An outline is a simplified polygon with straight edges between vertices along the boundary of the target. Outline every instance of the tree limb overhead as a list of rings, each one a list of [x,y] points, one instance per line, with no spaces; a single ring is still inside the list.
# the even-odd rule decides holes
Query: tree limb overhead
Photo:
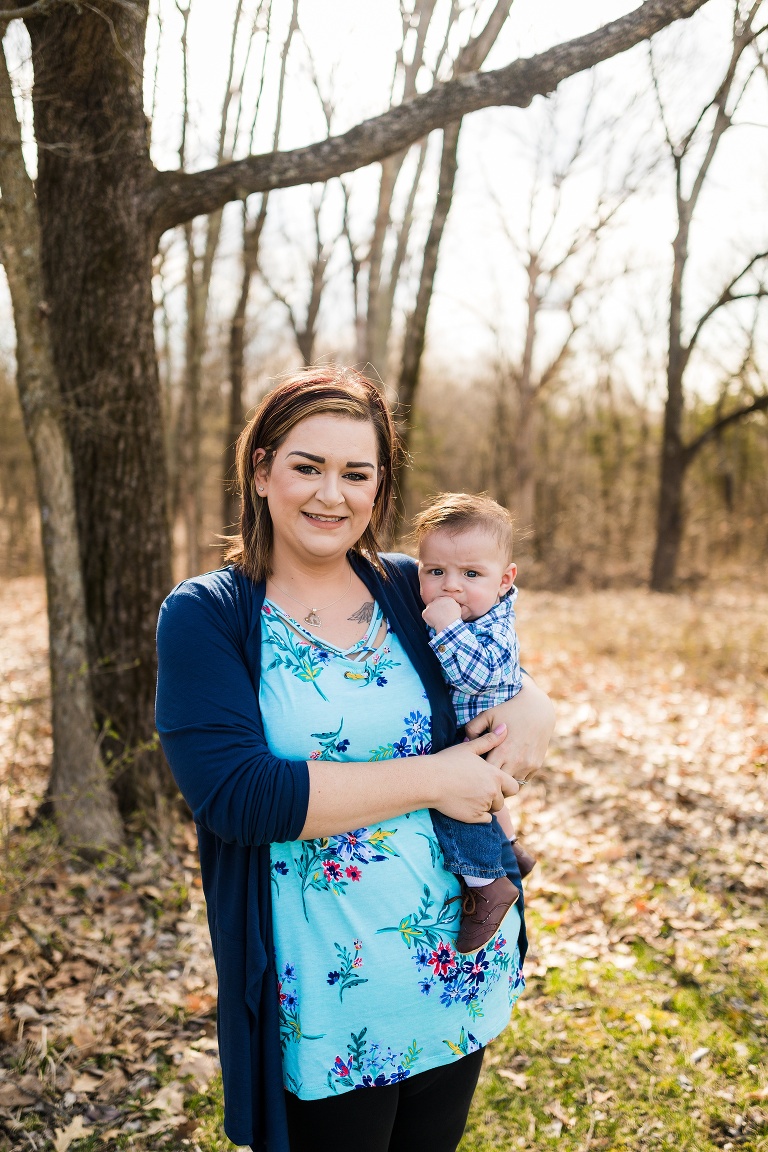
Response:
[[[255,192],[326,180],[375,162],[414,143],[429,132],[462,118],[467,113],[491,106],[527,107],[535,96],[552,93],[563,80],[627,50],[677,20],[691,17],[707,0],[647,0],[634,11],[592,32],[530,58],[519,59],[504,68],[457,77],[339,135],[296,150],[258,155],[193,174],[178,171],[158,173],[148,208],[158,237],[165,230]]]

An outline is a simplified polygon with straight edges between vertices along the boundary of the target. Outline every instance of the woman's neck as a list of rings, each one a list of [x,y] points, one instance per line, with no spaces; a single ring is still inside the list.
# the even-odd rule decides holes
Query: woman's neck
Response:
[[[273,552],[271,577],[275,583],[294,590],[301,587],[309,587],[315,590],[326,587],[333,589],[350,579],[350,565],[346,555],[327,558],[298,557],[287,553],[276,547]]]

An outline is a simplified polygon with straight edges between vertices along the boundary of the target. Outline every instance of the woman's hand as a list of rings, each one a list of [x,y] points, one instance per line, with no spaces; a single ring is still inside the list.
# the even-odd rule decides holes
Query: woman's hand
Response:
[[[504,797],[516,794],[519,788],[516,780],[482,757],[492,754],[507,738],[506,724],[502,723],[476,738],[443,750],[430,757],[439,792],[430,805],[448,816],[466,823],[490,823],[492,812],[499,812],[504,806]]]
[[[542,766],[555,725],[555,712],[549,697],[525,674],[522,691],[512,699],[483,712],[466,724],[465,729],[471,744],[484,733],[495,730],[501,723],[507,726],[507,737],[495,745],[486,755],[486,762],[500,769],[519,782],[525,782]]]

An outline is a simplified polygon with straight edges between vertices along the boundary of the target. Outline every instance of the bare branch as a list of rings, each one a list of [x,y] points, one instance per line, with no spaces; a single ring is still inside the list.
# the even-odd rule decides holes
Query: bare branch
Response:
[[[689,357],[703,328],[711,317],[722,307],[736,300],[751,298],[759,299],[768,295],[768,290],[762,286],[753,292],[739,293],[734,293],[734,289],[740,280],[760,261],[768,258],[768,251],[762,251],[753,256],[735,276],[726,284],[717,298],[700,317],[695,327],[686,349],[686,359]]]
[[[760,396],[718,419],[694,440],[684,448],[684,458],[686,467],[690,464],[702,447],[718,435],[724,429],[732,424],[740,421],[753,413],[761,411],[768,411],[768,394]]]
[[[434,129],[455,122],[470,112],[495,105],[527,107],[535,95],[552,93],[564,79],[634,46],[677,19],[685,19],[697,11],[706,0],[647,0],[638,9],[596,31],[500,69],[458,77],[356,126],[345,134],[288,152],[254,156],[194,174],[179,172],[158,173],[147,207],[158,236],[165,230],[199,214],[208,213],[234,199],[242,199],[253,192],[326,180],[401,151]]]
[[[715,123],[711,132],[705,154],[694,180],[687,202],[692,214],[722,136],[730,126],[735,109],[727,110],[728,101],[734,84],[737,66],[742,55],[746,49],[754,41],[754,34],[750,25],[756,13],[756,4],[740,30],[736,30],[731,58],[728,68],[713,102],[716,109]],[[690,142],[695,127],[686,139],[685,149]]]
[[[25,19],[44,15],[56,5],[61,3],[61,0],[39,0],[22,8],[0,9],[0,22],[4,23],[17,19]]]

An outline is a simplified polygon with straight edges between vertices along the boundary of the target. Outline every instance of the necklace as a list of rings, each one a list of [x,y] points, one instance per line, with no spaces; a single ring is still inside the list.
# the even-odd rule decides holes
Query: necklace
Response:
[[[328,604],[320,608],[310,607],[288,592],[280,586],[278,586],[272,577],[272,583],[280,592],[288,597],[308,610],[308,614],[303,619],[304,623],[315,628],[322,626],[322,622],[318,613],[326,610],[340,602],[347,594],[351,586],[353,573],[350,565],[349,582],[343,594],[335,600]]]

